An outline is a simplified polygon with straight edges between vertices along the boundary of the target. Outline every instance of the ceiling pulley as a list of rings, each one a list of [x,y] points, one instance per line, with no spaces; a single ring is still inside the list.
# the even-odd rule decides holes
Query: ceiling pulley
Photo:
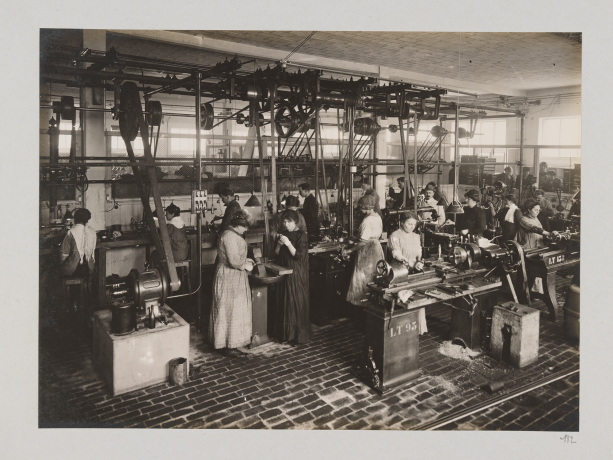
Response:
[[[212,104],[208,103],[204,103],[206,104],[201,105],[201,128],[204,130],[212,130],[214,123],[214,113]]]

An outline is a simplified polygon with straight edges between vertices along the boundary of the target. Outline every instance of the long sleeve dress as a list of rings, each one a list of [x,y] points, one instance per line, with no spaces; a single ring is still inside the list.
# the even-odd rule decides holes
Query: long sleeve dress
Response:
[[[177,216],[172,218],[167,224],[168,233],[170,239],[174,262],[186,260],[188,253],[188,249],[187,236],[185,228],[185,224],[181,217]]]
[[[252,305],[251,294],[247,274],[243,268],[247,258],[247,242],[231,228],[222,233],[218,242],[218,261],[213,282],[213,299],[210,316],[209,331],[210,342],[215,349],[224,348],[235,348],[244,346],[250,343],[252,331]]]
[[[541,224],[537,217],[530,217],[525,215],[521,215],[517,232],[517,242],[525,249],[531,249],[543,246],[543,229]]]
[[[398,229],[390,235],[388,242],[388,246],[394,259],[400,261],[407,258],[409,267],[413,268],[418,260],[421,260],[422,254],[422,249],[419,235],[413,232],[408,233],[401,229]],[[427,325],[426,321],[425,308],[419,308],[419,333],[422,334],[427,332]]]
[[[467,207],[464,208],[464,213],[458,215],[458,222],[456,226],[458,231],[467,230],[470,235],[482,237],[487,225],[486,222],[486,217],[484,209],[478,206],[474,206],[473,208]]]
[[[376,263],[380,260],[384,259],[384,254],[379,239],[383,230],[383,226],[381,218],[377,213],[364,218],[358,230],[360,239],[355,251],[354,270],[350,283],[346,300],[350,303],[357,306],[362,306],[362,300],[365,298],[368,291],[367,284],[374,281],[376,274]]]
[[[295,341],[299,343],[308,343],[311,337],[310,310],[309,296],[308,243],[307,233],[300,230],[290,232],[286,230],[281,233],[289,238],[296,251],[293,257],[286,245],[281,246],[278,258],[278,263],[283,266],[292,269],[293,273],[286,276],[279,286],[278,309],[275,321],[275,334],[282,342],[289,341]]]

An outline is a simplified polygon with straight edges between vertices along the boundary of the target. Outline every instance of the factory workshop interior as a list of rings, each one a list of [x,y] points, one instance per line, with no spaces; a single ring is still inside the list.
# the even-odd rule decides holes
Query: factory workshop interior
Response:
[[[340,430],[579,431],[581,107],[582,34],[578,33],[494,33],[40,29],[39,347],[38,418],[39,428],[158,428]]]

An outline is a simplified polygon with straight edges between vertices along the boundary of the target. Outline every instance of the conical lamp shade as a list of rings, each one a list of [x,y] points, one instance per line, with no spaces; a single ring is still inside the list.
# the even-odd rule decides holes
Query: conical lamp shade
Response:
[[[260,207],[261,205],[260,201],[259,200],[256,195],[252,194],[251,196],[245,204],[244,206],[247,207]]]
[[[449,205],[449,203],[445,197],[441,197],[439,201],[437,203],[438,206],[442,206],[445,208],[447,208]]]
[[[457,200],[453,200],[451,204],[449,205],[445,211],[447,213],[459,214],[463,214],[464,213],[462,205]]]

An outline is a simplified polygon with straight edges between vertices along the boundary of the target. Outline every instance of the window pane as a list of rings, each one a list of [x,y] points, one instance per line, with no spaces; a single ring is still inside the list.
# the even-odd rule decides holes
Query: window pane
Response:
[[[506,121],[495,121],[494,124],[494,136],[493,143],[498,145],[502,145],[506,144]]]
[[[544,119],[542,126],[542,138],[540,142],[541,144],[550,145],[559,145],[560,141],[560,119]]]
[[[576,145],[580,144],[580,118],[567,118],[565,119],[561,119],[560,138],[560,145]]]
[[[494,123],[490,122],[481,122],[477,127],[475,137],[478,141],[478,143],[483,144],[494,144]]]

